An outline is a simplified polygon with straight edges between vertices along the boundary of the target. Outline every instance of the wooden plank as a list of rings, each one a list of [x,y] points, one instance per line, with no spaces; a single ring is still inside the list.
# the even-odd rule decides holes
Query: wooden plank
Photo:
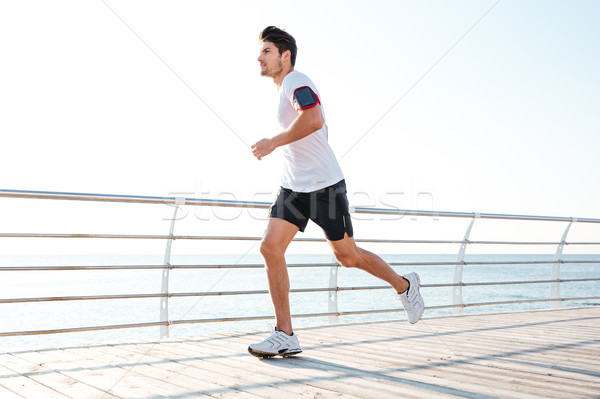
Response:
[[[34,372],[39,370],[39,368],[29,367],[22,369],[11,361],[8,355],[0,354],[0,362],[3,372],[12,372],[16,374],[15,376],[8,378],[3,378],[2,382],[2,386],[6,389],[26,398],[42,398],[63,399],[68,397],[43,384],[21,374]],[[11,368],[16,365],[16,369]]]
[[[440,339],[458,350],[469,346],[471,347],[478,345],[484,346],[490,351],[495,350],[497,354],[507,354],[516,355],[519,351],[523,352],[522,356],[538,356],[553,359],[557,362],[565,362],[565,353],[572,353],[576,355],[579,362],[592,366],[596,362],[596,358],[597,351],[590,351],[591,347],[587,344],[576,350],[572,348],[561,348],[565,345],[578,345],[583,338],[584,343],[590,341],[594,337],[581,337],[575,342],[564,341],[557,337],[548,330],[546,330],[546,343],[539,340],[534,341],[530,340],[522,339],[518,336],[512,336],[512,338],[498,336],[498,332],[488,332],[477,335],[466,335],[460,336],[460,339],[454,336],[446,336],[440,335]],[[528,332],[524,331],[522,336],[526,336]],[[485,340],[481,340],[481,336],[485,336]]]
[[[328,397],[333,392],[343,393],[347,396],[356,397],[364,397],[364,393],[360,384],[351,389],[353,385],[345,380],[340,380],[340,373],[334,372],[330,370],[321,370],[306,368],[299,365],[298,360],[302,358],[302,355],[286,359],[279,358],[269,359],[261,359],[255,358],[246,353],[234,365],[234,372],[244,372],[249,369],[251,373],[260,374],[260,379],[265,380],[284,381],[286,388],[299,390],[305,395],[323,394],[327,393]],[[181,345],[181,350],[188,350],[187,348],[195,347],[202,351],[214,349],[210,343],[205,342],[200,344],[187,344]],[[221,360],[217,359],[215,362],[220,370],[232,367]],[[346,389],[340,388],[341,384],[346,384]],[[247,345],[242,346],[244,349]]]
[[[146,345],[133,345],[119,346],[117,355],[126,356],[134,355],[137,359],[143,354],[143,365],[139,366],[140,370],[144,370],[144,374],[156,378],[160,378],[167,382],[181,386],[198,394],[207,395],[206,392],[211,392],[221,394],[231,394],[236,393],[242,396],[251,398],[264,397],[240,391],[229,386],[235,386],[237,381],[224,381],[223,376],[210,369],[206,369],[194,371],[197,367],[189,364],[185,361],[192,361],[188,353],[183,361],[173,357],[157,357],[154,349],[150,350]],[[108,351],[115,356],[115,347],[111,348],[98,348],[103,352]]]
[[[218,385],[207,388],[205,391],[219,393],[226,391],[242,393],[237,387],[244,384],[245,381],[234,376],[229,376],[219,372],[212,367],[209,360],[206,356],[199,356],[192,352],[182,353],[176,355],[170,352],[164,351],[169,344],[163,343],[158,346],[153,347],[150,351],[145,345],[131,345],[120,348],[128,352],[138,354],[144,354],[146,358],[153,360],[149,363],[153,366],[162,363],[160,367],[171,371],[174,373],[183,373],[189,378],[213,382]],[[279,390],[274,390],[269,387],[258,387],[252,392],[254,397],[269,397],[275,394],[280,395]],[[231,359],[226,360],[233,364]]]
[[[0,355],[0,397],[34,398],[43,397],[99,397],[109,390],[112,398],[207,396],[255,398],[307,397],[336,398],[384,398],[477,397],[561,398],[570,397],[596,397],[600,391],[600,326],[600,308],[589,307],[428,318],[415,325],[400,321],[362,322],[301,328],[297,329],[305,353],[290,359],[279,358],[263,360],[252,357],[246,352],[247,345],[262,340],[267,334],[259,332],[216,334],[206,337],[166,339],[160,342],[126,342],[23,351]]]
[[[7,398],[15,397],[20,398],[24,397],[16,393],[18,392],[10,390],[7,386],[13,386],[18,383],[17,379],[22,378],[20,374],[11,370],[7,369],[0,364],[0,393],[4,393]],[[0,396],[0,397],[4,398],[4,395]]]
[[[223,353],[222,349],[209,352],[199,351],[199,347],[195,346],[188,348],[181,348],[181,343],[172,344],[168,343],[162,343],[159,350],[154,351],[153,355],[160,358],[169,359],[184,363],[188,366],[188,371],[195,369],[195,373],[200,373],[203,375],[207,375],[217,374],[211,378],[217,379],[222,382],[241,390],[243,387],[253,393],[257,393],[257,389],[260,389],[260,395],[265,395],[265,397],[280,397],[283,391],[286,397],[305,396],[306,390],[301,391],[291,385],[283,383],[281,379],[265,379],[264,376],[255,370],[250,371],[239,364],[240,360],[240,355],[238,351],[231,354]],[[190,356],[198,357],[198,361],[193,361]],[[270,387],[267,391],[262,387]],[[244,354],[243,358],[250,355]],[[133,346],[131,350],[137,350]],[[224,364],[229,367],[223,367]]]
[[[223,345],[223,342],[219,342],[220,346],[213,348],[201,347],[195,343],[190,347],[179,347],[184,343],[179,343],[176,348],[169,346],[169,350],[174,353],[171,354],[167,353],[163,356],[177,356],[183,353],[187,354],[197,352],[200,348],[205,357],[210,357],[209,354],[221,351],[221,357],[226,357],[235,356],[235,364],[229,360],[229,364],[224,366],[214,365],[214,360],[209,358],[211,366],[220,372],[236,373],[239,375],[249,370],[257,375],[247,374],[253,383],[259,382],[263,382],[262,380],[265,376],[260,369],[255,367],[260,360],[252,357],[245,352],[240,353],[237,349],[232,351],[229,344]],[[290,378],[290,372],[284,369],[282,376],[277,376],[276,382],[280,385],[284,382],[284,387],[288,386],[287,382]],[[334,377],[334,375],[319,376],[324,379],[328,379]],[[291,359],[277,359],[283,362],[289,361]],[[295,371],[291,376],[298,377]],[[244,363],[250,361],[249,367]]]
[[[78,355],[95,360],[87,360],[88,368],[91,364],[93,370],[100,370],[104,373],[109,373],[113,376],[113,380],[110,386],[110,392],[114,392],[118,397],[120,391],[133,389],[147,391],[146,396],[150,393],[153,395],[162,395],[168,397],[172,397],[189,394],[188,389],[164,381],[162,376],[148,375],[144,374],[145,366],[143,361],[136,363],[127,363],[118,358],[111,356],[100,356],[98,351],[83,347],[78,349],[68,349],[66,352],[76,351]]]
[[[561,365],[565,365],[565,369],[568,367],[564,361],[561,363],[555,363],[557,371],[539,366],[532,370],[531,365],[527,366],[520,365],[510,359],[517,360],[517,356],[499,356],[492,351],[483,352],[486,343],[481,343],[481,346],[475,347],[471,344],[467,345],[453,345],[454,353],[468,359],[474,359],[480,364],[490,365],[493,364],[494,369],[494,373],[509,374],[514,374],[516,370],[533,374],[530,376],[523,375],[523,378],[534,378],[538,381],[544,381],[558,384],[563,388],[571,387],[578,389],[582,383],[600,387],[600,380],[595,376],[576,373],[565,371],[560,371]],[[437,347],[435,343],[431,343],[430,346],[435,351],[438,347],[442,352],[445,348],[442,346]],[[539,358],[532,354],[531,357],[539,362]],[[552,377],[547,377],[549,371],[553,371]],[[492,346],[491,342],[486,344],[488,347]]]
[[[83,347],[75,352],[73,348],[67,349],[61,349],[56,355],[67,362],[55,363],[50,362],[45,365],[56,368],[60,373],[73,379],[84,383],[104,392],[110,391],[113,396],[122,397],[138,397],[163,395],[167,397],[170,392],[162,387],[154,385],[151,379],[147,381],[142,381],[134,375],[130,378],[121,381],[120,386],[115,388],[113,385],[126,374],[126,370],[93,358],[82,351],[86,347]]]
[[[24,397],[19,395],[18,395],[12,391],[11,391],[7,388],[6,388],[1,385],[0,386],[0,398],[5,399],[21,399]]]
[[[433,345],[443,352],[449,352],[449,345],[454,352],[462,353],[466,351],[475,352],[480,354],[485,349],[488,355],[508,354],[515,353],[517,349],[530,350],[535,348],[524,346],[523,343],[518,342],[512,345],[497,345],[499,340],[494,337],[490,337],[489,334],[484,334],[473,337],[474,336],[464,336],[461,340],[457,341],[451,337],[439,337],[439,341],[444,343],[440,344],[434,340],[427,341],[427,345]],[[564,360],[564,355],[561,355],[556,358]],[[559,349],[549,348],[549,352]],[[595,356],[592,352],[589,356]],[[516,345],[521,345],[517,348]],[[496,352],[492,351],[494,348]],[[507,352],[507,347],[509,348]]]
[[[446,372],[440,368],[433,370],[427,368],[417,369],[398,367],[398,363],[391,363],[385,360],[387,354],[379,353],[374,355],[363,348],[357,348],[356,352],[347,350],[327,349],[328,358],[331,362],[365,370],[365,373],[380,373],[383,380],[388,384],[388,380],[405,379],[416,385],[420,384],[429,387],[428,394],[436,396],[439,392],[454,393],[460,396],[467,396],[476,394],[490,396],[495,396],[495,392],[508,393],[504,381],[496,386],[494,390],[490,389],[490,383],[483,380],[476,374],[469,375],[464,371],[456,372],[451,369],[451,373]],[[454,378],[440,378],[441,373],[443,375],[452,374]],[[360,353],[360,357],[357,361],[356,353]],[[455,366],[452,362],[447,366]]]
[[[108,398],[115,398],[114,396],[82,382],[69,377],[59,371],[59,369],[48,367],[48,363],[55,360],[54,352],[46,351],[42,353],[33,351],[31,352],[22,352],[18,354],[13,354],[15,360],[20,359],[25,364],[37,364],[45,371],[41,372],[37,372],[28,377],[49,387],[65,395],[73,398],[90,397],[98,397],[102,396]],[[71,367],[63,364],[63,366]]]
[[[358,352],[363,353],[375,352],[371,349],[358,347],[359,343],[358,345],[356,342],[351,342],[356,348],[354,349]],[[492,377],[496,378],[497,373],[493,372]],[[447,348],[444,348],[442,344],[442,350],[445,350],[447,353]],[[389,346],[389,342],[387,345],[386,343],[386,350],[387,350]],[[381,357],[386,355],[384,353],[380,353]],[[527,383],[527,379],[526,380],[525,378],[523,382]],[[361,338],[364,337],[364,334],[361,334]],[[562,384],[560,384],[561,388],[564,388]],[[464,371],[460,370],[462,371],[460,372],[464,374]],[[461,362],[456,364],[461,365]],[[339,338],[339,334],[337,334],[338,339]],[[349,337],[350,340],[353,337]],[[404,345],[404,348],[406,348],[406,345]],[[575,392],[579,392],[576,390],[575,388]],[[322,340],[322,338],[320,342],[324,341]],[[474,367],[470,367],[471,369]],[[370,330],[369,333],[371,332]]]
[[[426,383],[408,379],[391,379],[382,374],[378,374],[364,368],[364,364],[356,363],[352,363],[335,358],[331,354],[319,352],[318,357],[312,357],[307,351],[307,355],[291,358],[289,362],[300,363],[297,367],[312,370],[318,373],[322,373],[326,372],[339,374],[334,380],[340,382],[343,386],[352,385],[357,386],[352,388],[354,392],[360,392],[360,396],[367,397],[378,397],[385,395],[397,396],[401,390],[403,396],[410,397],[426,397],[432,393],[427,387]],[[440,397],[444,397],[452,395],[448,390],[441,389],[436,392]],[[360,352],[354,352],[351,356],[354,360],[360,356]],[[245,343],[253,342],[253,338],[247,338]]]

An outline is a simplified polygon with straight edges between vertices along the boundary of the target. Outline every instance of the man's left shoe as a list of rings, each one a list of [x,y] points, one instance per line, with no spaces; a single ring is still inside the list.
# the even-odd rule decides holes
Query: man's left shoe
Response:
[[[424,310],[424,301],[420,293],[420,276],[416,273],[413,272],[403,276],[410,284],[409,288],[407,291],[398,294],[398,298],[402,303],[406,312],[408,320],[411,324],[418,322],[422,317]]]
[[[285,357],[288,357],[302,352],[296,334],[289,335],[284,332],[274,329],[270,337],[259,343],[255,344],[251,344],[248,348],[248,352],[253,356],[265,358],[272,357],[278,355]]]

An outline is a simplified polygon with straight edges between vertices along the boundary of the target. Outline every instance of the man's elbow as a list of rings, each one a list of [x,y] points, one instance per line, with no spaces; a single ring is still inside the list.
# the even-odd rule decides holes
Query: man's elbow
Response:
[[[322,112],[318,112],[313,114],[313,118],[311,118],[311,127],[316,131],[321,129],[325,123],[325,121],[321,113]]]

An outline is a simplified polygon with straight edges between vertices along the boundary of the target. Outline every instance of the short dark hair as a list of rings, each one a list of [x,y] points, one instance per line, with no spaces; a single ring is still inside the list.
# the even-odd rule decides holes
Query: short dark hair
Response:
[[[259,41],[264,42],[272,42],[277,48],[280,54],[288,50],[291,52],[291,62],[292,68],[295,64],[297,52],[297,46],[294,37],[284,30],[278,28],[274,26],[268,26],[260,33],[259,37]]]

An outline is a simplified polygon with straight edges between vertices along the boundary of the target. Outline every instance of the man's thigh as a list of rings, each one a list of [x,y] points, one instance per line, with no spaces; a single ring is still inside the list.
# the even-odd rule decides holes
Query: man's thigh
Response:
[[[263,247],[267,247],[267,249],[285,251],[296,234],[299,230],[299,227],[292,223],[280,218],[270,218],[263,236],[262,243]]]

